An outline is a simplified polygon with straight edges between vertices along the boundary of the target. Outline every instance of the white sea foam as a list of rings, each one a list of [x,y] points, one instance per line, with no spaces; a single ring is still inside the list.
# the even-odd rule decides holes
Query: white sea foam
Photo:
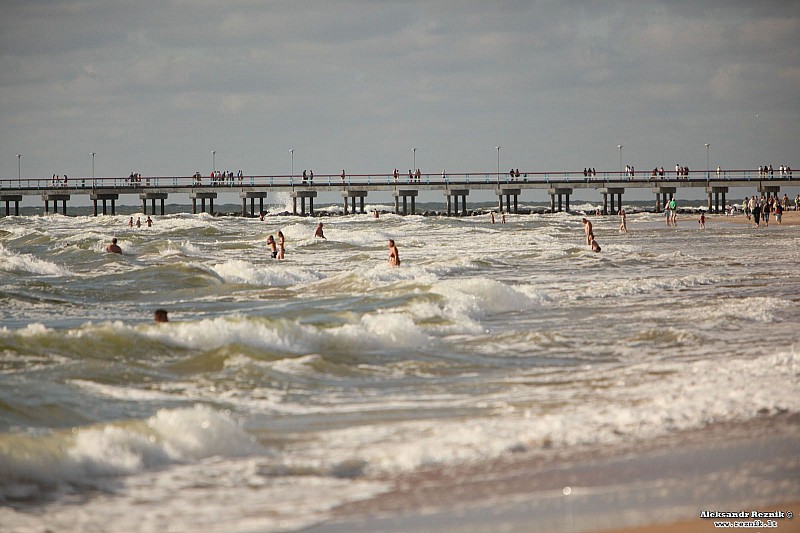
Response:
[[[169,464],[191,462],[214,456],[235,457],[272,453],[258,444],[229,414],[198,405],[192,408],[162,409],[142,423],[106,424],[73,429],[70,434],[55,433],[45,439],[21,436],[0,438],[0,499],[34,493],[41,489],[52,490],[64,484],[86,486],[101,485],[103,478],[133,474]]]
[[[267,266],[258,265],[242,260],[231,260],[211,266],[211,270],[225,281],[229,283],[241,283],[266,286],[291,286],[299,283],[313,281],[319,279],[319,275],[303,268],[289,268],[286,263],[275,262]]]
[[[8,249],[2,244],[0,244],[0,270],[8,272],[29,273],[50,276],[66,276],[72,274],[69,270],[52,262],[38,258],[29,254],[20,254]]]

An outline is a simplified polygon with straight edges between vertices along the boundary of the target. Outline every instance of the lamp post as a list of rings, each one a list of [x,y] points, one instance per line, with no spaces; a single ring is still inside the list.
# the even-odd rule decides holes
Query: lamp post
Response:
[[[289,150],[290,152],[291,163],[290,172],[290,176],[293,177],[294,173],[294,158],[293,153],[294,155],[294,150],[293,148]]]
[[[21,159],[22,155],[21,154],[17,154],[18,162],[18,187],[21,187]]]
[[[416,154],[417,148],[413,148],[412,150],[413,154],[413,160],[412,171],[415,171],[416,169]]]
[[[95,174],[95,157],[96,153],[95,152],[91,152],[92,160],[92,178],[94,184]]]
[[[705,143],[706,150],[707,154],[707,162],[706,166],[707,172],[707,181],[710,177],[710,160],[709,153],[710,145],[709,143]]]
[[[619,143],[618,147],[620,155],[620,174],[621,176],[623,171],[622,160],[623,162],[622,153],[623,145]]]
[[[501,145],[500,147],[499,145],[495,147],[497,151],[497,180],[499,184],[500,178],[500,151]]]
[[[211,150],[212,160],[212,170],[215,174],[216,170],[215,161],[216,150]]]

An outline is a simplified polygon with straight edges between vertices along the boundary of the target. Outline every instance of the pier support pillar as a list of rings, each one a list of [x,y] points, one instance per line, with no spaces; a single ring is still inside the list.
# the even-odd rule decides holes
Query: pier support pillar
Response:
[[[255,199],[259,198],[259,213],[263,213],[264,209],[264,200],[267,196],[267,192],[261,191],[240,191],[240,197],[242,201],[242,209],[241,216],[247,216],[247,199],[250,199],[250,216],[255,217]]]
[[[498,205],[500,214],[504,212],[504,204],[503,199],[505,196],[505,208],[507,212],[518,213],[518,197],[521,193],[521,189],[517,188],[499,188],[495,191],[498,197]],[[512,207],[512,197],[513,199],[513,210]]]
[[[143,193],[139,195],[141,200],[142,200],[143,214],[146,215],[148,214],[147,209],[147,200],[151,200],[151,214],[156,216],[156,200],[160,200],[161,211],[161,215],[164,215],[164,201],[167,199],[168,195],[167,193],[161,193],[149,192],[147,193]],[[213,210],[213,202],[212,204],[212,212]]]
[[[202,192],[197,191],[189,193],[192,201],[192,210],[193,214],[197,214],[197,200],[200,200],[201,206],[201,212],[206,213],[206,200],[209,200],[209,211],[212,215],[214,211],[214,199],[218,197],[216,192]],[[158,194],[157,192],[152,194]]]
[[[115,202],[119,197],[119,193],[101,192],[96,192],[91,194],[90,193],[90,198],[93,202],[94,210],[94,216],[98,216],[98,201],[102,201],[102,209],[103,215],[107,215],[107,203],[110,199],[112,210],[112,215],[115,214]]]
[[[670,187],[658,186],[651,189],[655,194],[655,212],[659,213],[663,211],[664,204],[665,204],[674,197],[677,189],[676,187]]]
[[[445,189],[444,193],[447,198],[447,210],[448,216],[451,216],[451,198],[454,203],[454,210],[452,211],[457,216],[467,216],[467,197],[469,194],[469,189]],[[461,198],[462,207],[459,213],[459,198]]]
[[[346,216],[348,213],[348,204],[349,202],[353,214],[359,213],[364,214],[365,212],[364,203],[367,196],[367,191],[365,190],[344,189],[341,192],[344,202],[344,211]],[[356,208],[356,198],[358,201],[359,209]]]
[[[15,216],[19,216],[19,204],[22,200],[22,195],[0,195],[0,202],[5,202],[5,216],[10,216],[10,203],[14,201],[14,212]]]
[[[58,202],[61,201],[62,203],[62,214],[66,216],[67,214],[67,207],[66,209],[67,202],[70,198],[70,194],[56,193],[43,193],[42,198],[45,203],[45,212],[49,214],[49,201],[53,201],[53,212],[56,213],[58,212]]]
[[[708,195],[708,203],[707,205],[709,213],[720,213],[725,210],[726,200],[726,195],[728,192],[728,187],[716,186],[710,186],[705,189]],[[720,198],[721,200],[721,207],[720,204]]]
[[[297,200],[300,199],[300,216],[306,216],[306,200],[308,200],[309,208],[309,212],[311,216],[314,216],[314,211],[313,200],[317,195],[317,191],[309,190],[296,190],[291,193],[293,201],[293,214],[298,216],[297,207]]]
[[[551,198],[551,212],[556,212],[556,201],[557,203],[557,211],[562,212],[566,206],[566,211],[569,211],[569,201],[570,197],[573,192],[573,188],[562,188],[559,187],[555,188],[551,188],[547,191]]]
[[[758,190],[759,193],[764,193],[767,198],[771,196],[777,197],[780,190],[780,186],[774,185],[764,185],[763,183],[759,183]]]
[[[399,200],[402,196],[402,215],[408,215],[408,201],[410,197],[411,211],[411,215],[415,214],[415,200],[419,193],[419,190],[405,189],[401,189],[399,190],[394,190],[393,192],[395,207],[394,214],[400,214],[399,207]]]
[[[603,209],[602,213],[605,215],[609,214],[609,196],[610,198],[610,212],[615,215],[622,206],[622,197],[624,193],[624,188],[618,187],[613,188],[601,188],[600,191],[603,196]],[[615,199],[617,204],[615,207]]]

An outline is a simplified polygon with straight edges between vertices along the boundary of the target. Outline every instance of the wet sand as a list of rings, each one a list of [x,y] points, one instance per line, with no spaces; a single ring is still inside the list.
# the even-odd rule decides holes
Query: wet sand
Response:
[[[389,481],[393,489],[366,501],[350,503],[336,509],[328,522],[303,530],[307,533],[384,532],[441,532],[466,533],[511,531],[655,533],[663,531],[713,531],[713,520],[700,520],[700,511],[764,511],[772,509],[800,512],[800,459],[800,415],[776,415],[738,424],[719,424],[695,431],[679,432],[653,442],[631,442],[612,447],[585,447],[571,451],[541,450],[519,451],[494,461],[475,464],[424,469]],[[798,531],[800,519],[778,521],[778,527],[769,531]],[[787,507],[777,506],[782,502],[790,502]]]
[[[752,217],[749,221],[744,214],[739,214],[731,216],[722,215],[706,214],[706,227],[718,223],[729,223],[748,224],[755,227]],[[800,225],[800,212],[794,211],[784,211],[782,217],[782,223],[778,224],[775,220],[774,214],[770,214],[769,226],[795,226]],[[679,222],[692,222],[699,227],[698,223],[699,215],[688,216],[684,215],[678,216]],[[761,226],[765,227],[762,221]]]

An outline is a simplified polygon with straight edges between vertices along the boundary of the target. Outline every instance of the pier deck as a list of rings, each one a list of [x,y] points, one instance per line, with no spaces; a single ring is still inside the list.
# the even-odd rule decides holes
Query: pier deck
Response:
[[[49,201],[63,201],[62,211],[66,213],[66,200],[84,195],[96,202],[101,200],[109,199],[116,200],[123,195],[138,195],[146,209],[146,200],[151,198],[155,212],[155,198],[163,203],[169,194],[189,194],[196,212],[196,200],[201,199],[203,212],[207,198],[213,211],[213,200],[221,193],[238,193],[241,198],[258,198],[262,203],[268,193],[290,193],[293,198],[313,198],[320,192],[338,192],[346,199],[360,198],[362,212],[364,199],[370,191],[385,191],[404,198],[416,196],[420,191],[440,191],[448,198],[458,199],[451,191],[457,191],[462,200],[461,211],[456,204],[455,214],[466,214],[466,198],[471,190],[493,190],[497,196],[500,211],[516,211],[519,196],[527,190],[547,190],[551,197],[552,210],[563,210],[562,196],[566,196],[565,209],[569,210],[569,195],[580,189],[594,189],[604,198],[604,212],[608,212],[607,197],[611,194],[611,212],[615,211],[615,197],[619,208],[625,189],[650,189],[655,194],[657,209],[662,196],[671,195],[684,188],[703,188],[708,195],[709,212],[720,211],[720,194],[724,210],[725,195],[734,188],[750,189],[746,194],[763,193],[777,195],[782,186],[798,186],[791,173],[769,176],[752,170],[727,170],[723,172],[696,171],[687,176],[668,175],[653,177],[649,173],[631,176],[613,172],[585,177],[581,172],[527,173],[512,178],[507,174],[486,173],[428,174],[412,179],[405,177],[396,178],[392,175],[348,175],[343,179],[338,175],[316,175],[313,181],[305,181],[295,176],[247,176],[212,180],[212,178],[151,176],[132,180],[120,177],[78,178],[66,183],[53,183],[51,179],[0,179],[0,195],[17,204],[25,197],[38,196],[45,201],[45,211],[49,212]],[[313,202],[310,211],[313,215]]]

